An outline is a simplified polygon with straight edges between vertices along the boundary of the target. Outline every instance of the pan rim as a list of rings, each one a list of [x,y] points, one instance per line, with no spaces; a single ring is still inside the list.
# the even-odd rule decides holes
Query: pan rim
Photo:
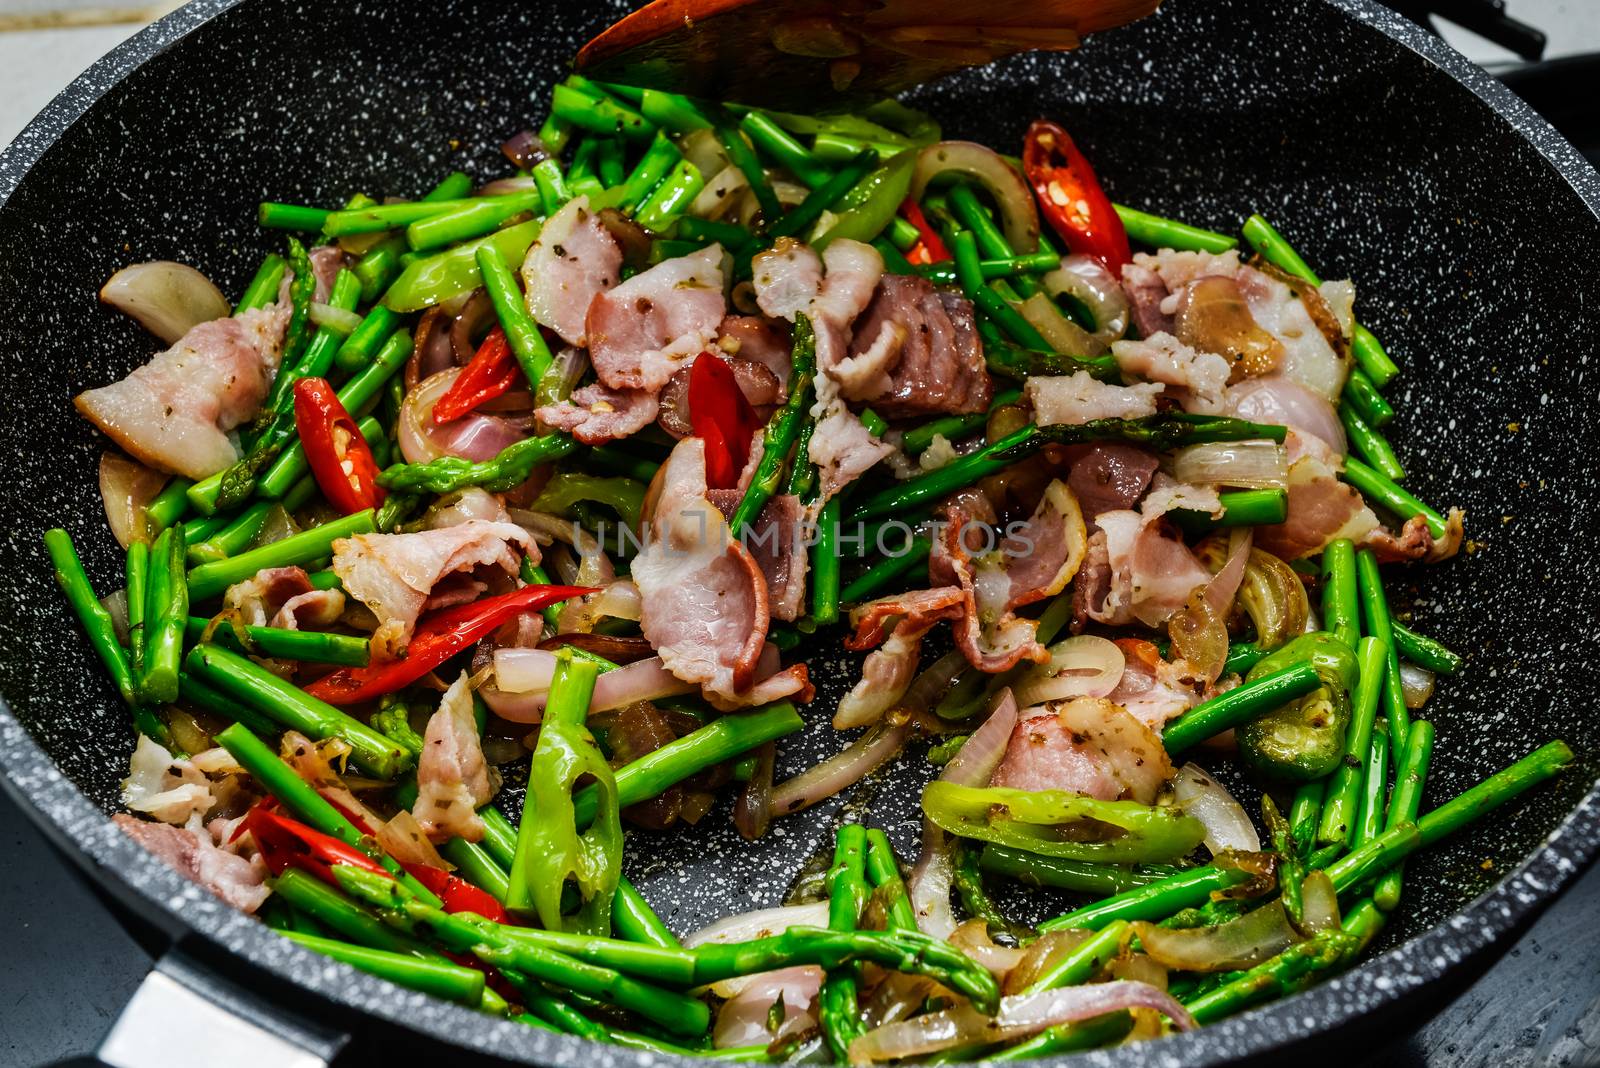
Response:
[[[337,1005],[413,1030],[422,1019],[448,1028],[429,1037],[458,1047],[527,1063],[572,1064],[592,1055],[587,1041],[485,1016],[402,989],[297,947],[178,875],[127,837],[61,773],[0,698],[0,786],[77,864],[96,876],[109,871],[121,895],[160,915],[169,929],[182,929],[215,942],[250,966]],[[1080,1055],[1075,1063],[1107,1067],[1158,1063],[1199,1067],[1266,1055],[1308,1033],[1340,1030],[1387,1008],[1508,939],[1554,900],[1600,853],[1600,788],[1597,782],[1529,858],[1456,914],[1361,966],[1299,994],[1164,1042]],[[1464,87],[1530,144],[1595,217],[1600,219],[1600,175],[1541,117],[1485,71],[1415,25],[1371,0],[1315,0],[1388,37]],[[105,95],[149,60],[246,0],[193,0],[116,47],[77,78],[38,115],[0,155],[0,211],[30,170],[67,130]],[[640,1052],[649,1061],[688,1066],[696,1059]]]

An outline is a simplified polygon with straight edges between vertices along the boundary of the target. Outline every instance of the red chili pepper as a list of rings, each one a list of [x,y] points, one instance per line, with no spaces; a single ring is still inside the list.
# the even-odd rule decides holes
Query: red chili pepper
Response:
[[[377,874],[389,875],[380,863],[360,850],[336,838],[290,818],[277,811],[275,802],[267,800],[253,806],[236,829],[234,838],[247,831],[252,835],[268,869],[276,876],[289,867],[299,868],[333,885],[339,885],[331,870],[337,865],[346,864]]]
[[[708,488],[724,489],[734,488],[748,460],[753,436],[765,426],[744,395],[732,370],[725,361],[709,352],[703,352],[696,359],[690,370],[688,397],[689,419],[694,432],[705,444]]]
[[[347,843],[282,814],[275,800],[269,798],[254,805],[233,833],[234,840],[247,831],[252,835],[268,869],[275,877],[291,866],[305,871],[334,886],[340,885],[332,870],[336,865],[347,864],[375,874],[390,875],[381,863]],[[505,910],[491,895],[466,881],[441,869],[418,864],[405,866],[407,871],[440,899],[446,912],[474,912],[496,922],[510,922]]]
[[[489,401],[510,391],[520,379],[521,373],[514,359],[503,329],[497,326],[483,340],[471,361],[466,365],[446,392],[434,404],[432,419],[437,426],[462,417]]]
[[[948,260],[953,258],[937,232],[930,224],[921,208],[915,200],[908,197],[901,205],[900,212],[918,231],[920,235],[919,241],[906,254],[907,260],[913,264],[929,264]]]
[[[449,913],[472,912],[498,923],[512,922],[502,906],[492,895],[461,878],[443,870],[423,865],[407,865],[406,870],[429,890],[441,899],[443,910]]]
[[[304,687],[307,693],[333,705],[345,705],[370,700],[404,687],[466,649],[513,616],[598,590],[589,587],[528,585],[510,593],[436,611],[419,623],[403,658],[359,668],[342,668]]]
[[[1116,275],[1132,259],[1126,230],[1086,159],[1062,127],[1043,119],[1033,122],[1026,136],[1023,157],[1024,171],[1045,216],[1073,253],[1095,256]]]
[[[298,381],[294,388],[294,406],[297,431],[316,482],[329,503],[344,514],[352,514],[381,505],[386,493],[377,483],[378,468],[370,448],[329,382],[325,378],[309,377]]]

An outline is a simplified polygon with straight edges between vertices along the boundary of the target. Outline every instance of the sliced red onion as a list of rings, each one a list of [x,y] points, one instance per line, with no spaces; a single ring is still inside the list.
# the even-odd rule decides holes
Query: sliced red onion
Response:
[[[101,300],[133,318],[166,344],[171,345],[198,324],[228,316],[232,309],[217,287],[195,268],[172,261],[154,261],[128,266],[117,272],[106,282],[99,294]]]
[[[835,795],[858,782],[897,753],[904,744],[910,730],[909,722],[892,724],[885,720],[874,725],[843,751],[775,787],[771,798],[771,809],[774,815],[781,816],[802,810]]]
[[[1130,318],[1130,304],[1120,282],[1099,259],[1088,255],[1075,254],[1063,258],[1059,268],[1042,276],[1040,281],[1052,298],[1066,294],[1075,298],[1089,310],[1097,325],[1092,335],[1104,345],[1124,337]]]
[[[1000,155],[986,146],[971,141],[943,141],[928,146],[919,153],[910,191],[912,198],[919,200],[931,182],[941,176],[964,177],[976,180],[989,192],[998,209],[1003,230],[1012,249],[1018,255],[1030,254],[1038,250],[1040,229],[1038,214],[1033,195],[1018,172]]]
[[[495,196],[535,191],[538,187],[537,179],[531,175],[506,177],[497,179],[483,185],[477,192],[482,196]]]
[[[1406,708],[1413,710],[1421,709],[1431,696],[1435,683],[1435,673],[1403,661],[1400,665],[1400,675]]]
[[[533,130],[523,129],[512,135],[500,147],[502,152],[513,165],[522,170],[531,170],[538,164],[551,157],[551,153]]]
[[[756,763],[751,775],[735,803],[733,818],[735,826],[743,838],[752,841],[762,836],[770,824],[771,816],[771,799],[775,749],[774,743],[768,741],[756,750]]]
[[[1275,376],[1249,379],[1228,389],[1224,404],[1228,414],[1262,424],[1287,426],[1301,433],[1316,437],[1341,456],[1348,450],[1344,429],[1331,403],[1321,395],[1285,377]]]
[[[849,1051],[852,1064],[916,1057],[960,1046],[987,1045],[1023,1038],[1054,1026],[1089,1019],[1103,1014],[1137,1008],[1149,1008],[1164,1014],[1178,1031],[1188,1031],[1198,1026],[1192,1017],[1174,997],[1152,985],[1127,979],[1104,983],[1070,986],[1031,994],[1003,998],[996,1016],[989,1017],[968,1004],[880,1027],[853,1041]]]
[[[1193,485],[1214,485],[1244,488],[1287,488],[1288,466],[1283,446],[1269,440],[1199,444],[1179,449],[1172,455],[1172,476],[1179,481]]]
[[[405,365],[404,383],[408,394],[432,376],[456,366],[453,347],[450,342],[449,331],[454,315],[445,306],[435,306],[424,313],[418,322],[413,339],[412,352]]]
[[[1125,654],[1113,641],[1094,635],[1077,635],[1049,647],[1050,659],[1044,664],[1031,666],[1023,673],[1015,687],[1017,703],[1026,707],[1077,697],[1105,697],[1115,690],[1123,675],[1125,664]]]
[[[126,548],[135,541],[147,541],[149,537],[144,509],[160,492],[168,480],[166,473],[155,471],[120,453],[108,450],[102,453],[99,468],[99,487],[106,516],[113,534],[120,546]]]
[[[827,927],[830,902],[824,901],[765,909],[721,918],[685,936],[682,940],[685,947],[691,949],[701,945],[737,943],[782,933],[795,926]]]
[[[362,316],[354,311],[319,302],[313,302],[310,306],[309,315],[312,322],[319,327],[325,327],[341,335],[347,335],[361,323]]]
[[[1214,856],[1228,849],[1256,853],[1261,849],[1259,834],[1241,804],[1208,772],[1191,762],[1182,766],[1173,782],[1175,798],[1185,815],[1198,819],[1205,828],[1204,843]]]
[[[653,657],[603,673],[597,680],[590,706],[590,713],[606,711],[639,701],[647,701],[696,691],[697,685],[676,679],[658,657]],[[516,693],[508,692],[496,686],[483,686],[479,692],[491,709],[504,719],[522,723],[540,722],[547,698],[547,689]],[[514,651],[500,650],[496,652],[497,663],[501,654]],[[516,650],[522,652],[548,653],[542,650]]]
[[[741,978],[738,988],[729,999],[718,1011],[713,1034],[713,1043],[717,1049],[770,1044],[811,1029],[816,1023],[815,1004],[824,976],[821,966],[798,966]],[[770,1027],[772,1010],[781,997],[784,1014],[776,1029]],[[724,983],[711,987],[715,993]]]
[[[484,335],[497,321],[492,302],[483,288],[474,290],[462,310],[453,318],[448,331],[454,363],[465,366],[476,355],[477,339]]]
[[[615,569],[597,538],[576,521],[549,514],[521,509],[512,509],[509,514],[514,522],[528,530],[541,545],[560,542],[570,546],[579,554],[579,564],[574,576],[576,585],[605,587],[615,582]],[[627,589],[615,591],[609,601],[607,615],[637,621],[639,614],[623,615],[630,605],[638,601],[637,588],[626,582]],[[608,590],[591,597],[606,600]]]
[[[408,392],[401,408],[398,424],[398,441],[402,454],[409,463],[424,463],[449,454],[475,461],[491,460],[505,448],[525,438],[527,429],[522,421],[473,413],[441,426],[434,424],[432,416],[434,404],[450,387],[460,373],[460,368],[451,368],[429,377]]]
[[[1067,317],[1053,300],[1045,292],[1037,292],[1018,305],[1018,312],[1039,332],[1054,351],[1082,357],[1095,357],[1105,352],[1105,346],[1100,340]]]
[[[1308,937],[1320,932],[1335,929],[1341,926],[1341,918],[1336,891],[1331,879],[1325,871],[1317,870],[1309,874],[1304,880],[1302,886],[1302,931]]]
[[[555,653],[535,648],[503,648],[495,651],[493,656],[495,685],[504,692],[514,694],[548,690],[552,680],[557,661]]]
[[[956,927],[950,900],[953,872],[946,833],[925,817],[923,823],[921,850],[909,880],[908,889],[920,931],[933,937],[947,939]],[[968,786],[986,786],[1002,758],[1017,721],[1017,704],[1009,688],[999,692],[992,712],[949,761],[940,776],[940,780]]]
[[[1261,962],[1302,940],[1289,921],[1280,898],[1239,918],[1217,926],[1177,929],[1166,928],[1141,921],[1135,923],[1134,928],[1146,953],[1160,964],[1175,970],[1210,972],[1243,969]]]

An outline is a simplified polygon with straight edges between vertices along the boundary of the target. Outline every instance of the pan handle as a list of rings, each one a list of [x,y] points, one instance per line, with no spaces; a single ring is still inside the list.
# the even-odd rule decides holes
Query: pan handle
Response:
[[[330,1031],[264,1002],[261,997],[201,966],[175,947],[159,959],[122,1012],[94,1057],[65,1062],[55,1068],[205,1068],[224,1064],[232,1068],[326,1068],[346,1044],[350,1036]]]

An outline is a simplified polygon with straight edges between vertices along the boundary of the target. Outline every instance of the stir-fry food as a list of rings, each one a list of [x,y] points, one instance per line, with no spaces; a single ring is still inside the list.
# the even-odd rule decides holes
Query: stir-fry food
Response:
[[[1015,156],[941,135],[936,120],[891,101],[840,115],[780,114],[572,78],[556,87],[548,122],[506,141],[503,175],[452,174],[414,199],[357,194],[338,209],[263,203],[261,224],[287,233],[233,307],[193,268],[158,262],[122,270],[101,294],[170,346],[122,380],[79,394],[77,408],[110,438],[100,482],[111,530],[126,550],[125,589],[99,600],[64,530],[45,535],[58,578],[138,730],[118,825],[185,875],[304,946],[390,980],[529,1025],[643,1049],[744,1060],[1007,1060],[1156,1038],[1292,993],[1356,962],[1403,897],[1403,860],[1558,772],[1573,754],[1555,741],[1454,799],[1429,796],[1430,691],[1463,660],[1391,613],[1381,568],[1428,566],[1458,553],[1464,517],[1417,500],[1382,430],[1394,412],[1381,390],[1400,369],[1356,317],[1353,283],[1322,280],[1259,215],[1235,238],[1114,204],[1064,127],[1038,120]],[[624,851],[725,818],[754,840],[892,761],[928,766],[919,856],[897,855],[883,830],[850,820],[837,828],[833,863],[811,894],[693,932],[670,930],[623,875]],[[1006,880],[1072,891],[1076,907],[1034,928],[1001,914],[990,892]],[[839,754],[776,783],[779,749],[806,719],[832,719]],[[859,652],[855,684],[821,708],[807,659]],[[1206,769],[1226,767],[1263,792],[1252,814]],[[500,787],[526,775],[525,801]]]

